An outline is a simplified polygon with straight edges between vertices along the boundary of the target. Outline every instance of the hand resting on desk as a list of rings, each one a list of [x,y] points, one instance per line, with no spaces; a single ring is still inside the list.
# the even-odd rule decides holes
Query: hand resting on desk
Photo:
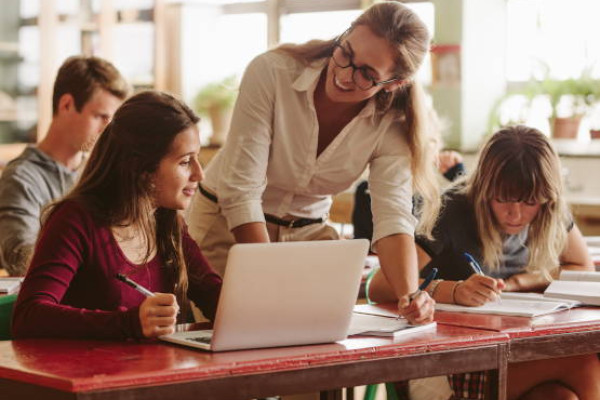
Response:
[[[179,309],[175,295],[168,293],[155,293],[155,295],[146,298],[140,306],[139,311],[139,317],[143,335],[148,338],[151,338],[174,333],[177,316]]]

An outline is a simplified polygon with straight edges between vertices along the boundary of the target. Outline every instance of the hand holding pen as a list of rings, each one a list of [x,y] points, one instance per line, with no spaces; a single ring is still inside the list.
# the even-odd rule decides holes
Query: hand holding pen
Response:
[[[122,274],[117,274],[115,277],[142,294],[147,297],[139,306],[139,318],[143,336],[149,338],[170,334],[175,331],[175,326],[179,309],[175,296],[170,293],[154,293],[130,279]]]
[[[496,279],[485,275],[480,265],[474,257],[470,254],[465,252],[464,255],[469,265],[474,273],[466,280],[457,285],[454,295],[454,299],[457,304],[472,306],[479,306],[491,301],[496,301],[500,299],[501,292],[505,287],[505,282],[501,279]]]
[[[429,274],[428,275],[419,286],[417,290],[409,295],[409,297],[411,301],[413,300],[423,292],[435,278],[437,276],[438,270],[437,268],[432,268]]]
[[[481,267],[475,258],[470,254],[466,252],[465,251],[464,255],[473,271],[476,274],[484,276],[485,275]]]
[[[436,302],[424,291],[437,274],[438,270],[437,268],[433,268],[425,280],[421,283],[416,291],[404,297],[399,300],[399,306],[401,313],[396,319],[405,318],[412,323],[424,323],[431,322],[433,318],[433,309]]]

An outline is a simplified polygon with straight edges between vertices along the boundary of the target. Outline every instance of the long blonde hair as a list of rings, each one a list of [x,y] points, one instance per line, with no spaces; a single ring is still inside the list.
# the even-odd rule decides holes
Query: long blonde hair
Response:
[[[440,203],[439,190],[435,169],[436,152],[431,146],[431,138],[436,136],[435,128],[428,117],[428,108],[425,103],[425,95],[422,86],[417,82],[411,79],[417,71],[429,49],[430,36],[426,27],[419,17],[407,7],[398,2],[388,1],[373,5],[360,15],[352,24],[346,34],[356,27],[362,25],[369,27],[374,34],[387,40],[396,51],[396,66],[395,77],[406,82],[400,88],[392,92],[381,90],[375,95],[377,109],[379,113],[395,112],[406,128],[408,144],[412,154],[411,165],[414,191],[423,198],[423,206],[420,212],[420,221],[418,229],[422,234],[429,236],[437,218]],[[339,38],[329,40],[314,40],[300,45],[286,44],[281,46],[276,50],[288,54],[307,65],[311,65],[317,61],[331,57],[336,42]]]
[[[491,207],[491,201],[495,199],[505,199],[539,203],[541,207],[529,227],[527,245],[529,250],[528,271],[542,271],[547,276],[550,269],[559,265],[559,256],[565,247],[567,239],[568,209],[564,198],[560,172],[560,160],[555,150],[546,137],[536,129],[524,126],[514,126],[503,129],[492,135],[482,148],[476,169],[469,178],[465,187],[467,197],[474,210],[484,263],[491,269],[499,268],[502,252],[502,234]]]

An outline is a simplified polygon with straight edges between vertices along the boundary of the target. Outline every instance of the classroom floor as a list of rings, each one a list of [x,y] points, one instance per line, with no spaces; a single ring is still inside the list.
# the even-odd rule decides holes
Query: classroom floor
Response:
[[[281,400],[319,400],[319,393],[309,393],[305,394],[284,396],[281,397]],[[379,384],[377,388],[375,400],[387,400],[386,395],[386,390],[384,384]],[[366,389],[366,386],[359,386],[354,388],[354,400],[362,400],[364,397]],[[348,399],[346,390],[343,390],[342,400]]]

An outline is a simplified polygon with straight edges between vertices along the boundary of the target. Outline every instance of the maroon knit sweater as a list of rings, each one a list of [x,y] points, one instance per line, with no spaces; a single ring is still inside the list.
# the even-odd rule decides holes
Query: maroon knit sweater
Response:
[[[99,225],[90,212],[75,202],[66,202],[54,211],[42,228],[30,266],[20,291],[13,315],[13,338],[42,337],[121,339],[142,337],[138,312],[144,296],[115,278],[116,273],[122,273],[153,292],[172,293],[176,278],[174,273],[164,266],[160,256],[156,256],[145,265],[135,265],[127,260],[109,228]],[[188,295],[210,320],[214,318],[222,280],[210,267],[197,245],[185,229],[183,233],[183,249],[188,267],[189,290]]]

